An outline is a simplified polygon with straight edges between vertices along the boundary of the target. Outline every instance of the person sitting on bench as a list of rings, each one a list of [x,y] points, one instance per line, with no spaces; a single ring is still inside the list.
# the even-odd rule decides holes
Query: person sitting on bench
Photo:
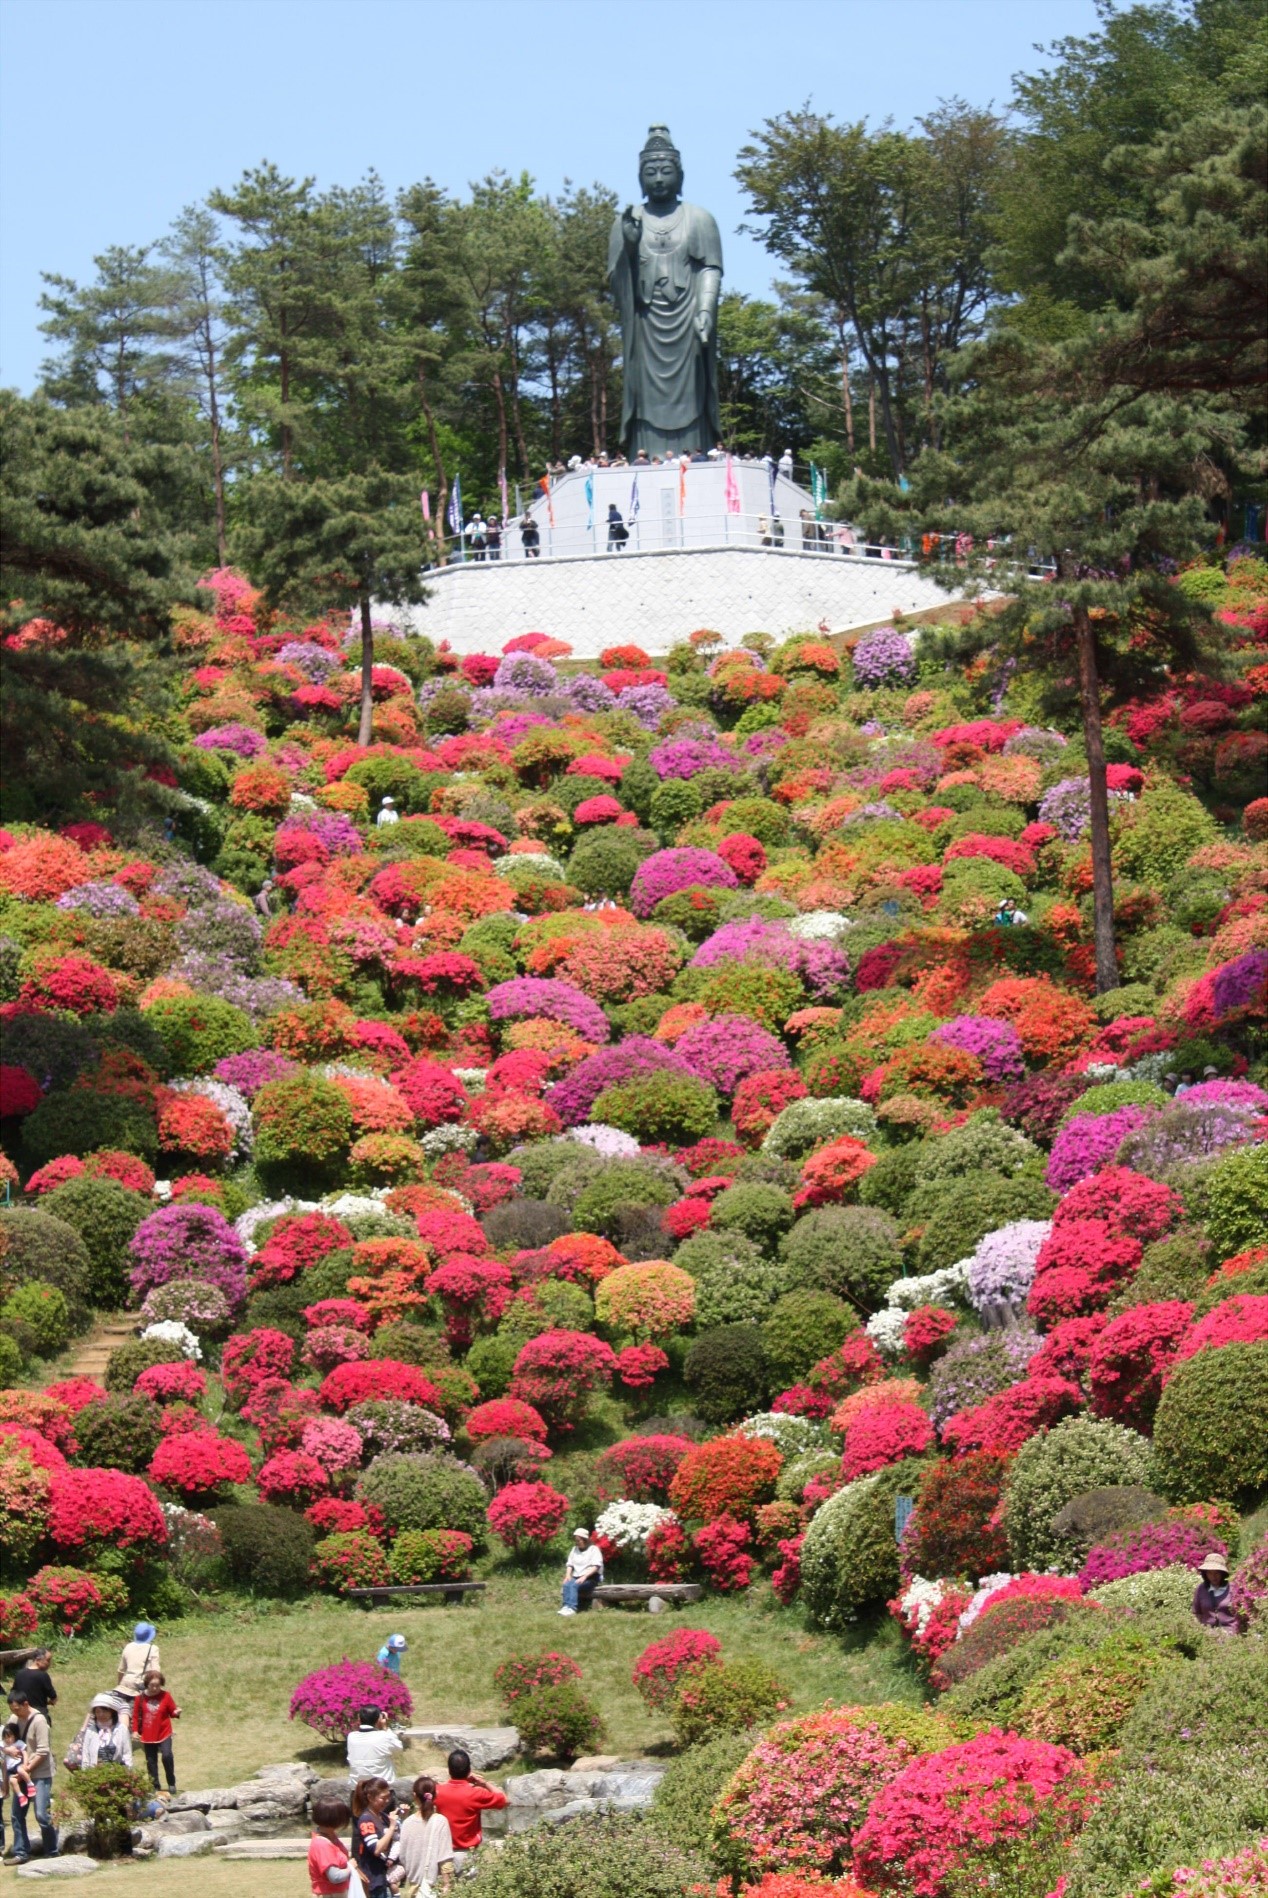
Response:
[[[561,1595],[563,1605],[558,1612],[562,1616],[574,1616],[580,1607],[588,1607],[594,1591],[603,1579],[603,1551],[593,1542],[588,1528],[578,1527],[574,1532],[573,1545],[566,1560]]]

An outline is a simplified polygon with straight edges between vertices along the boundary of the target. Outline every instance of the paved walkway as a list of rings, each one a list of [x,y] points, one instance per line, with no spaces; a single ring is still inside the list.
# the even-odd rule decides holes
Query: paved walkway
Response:
[[[136,1335],[135,1322],[123,1319],[100,1322],[78,1342],[72,1362],[65,1376],[91,1378],[103,1384],[108,1360],[114,1351]]]

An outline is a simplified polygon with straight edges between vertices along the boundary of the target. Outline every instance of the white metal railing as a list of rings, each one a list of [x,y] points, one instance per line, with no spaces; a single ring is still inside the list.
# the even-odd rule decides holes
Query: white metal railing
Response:
[[[607,519],[539,524],[537,545],[526,547],[519,523],[502,532],[497,547],[476,544],[469,522],[450,549],[447,564],[602,557],[621,558],[624,554],[735,547],[779,553],[833,558],[912,559],[912,550],[869,541],[849,524],[754,514],[676,515],[671,524],[660,518],[645,525],[641,513],[626,521],[622,517],[615,537]]]

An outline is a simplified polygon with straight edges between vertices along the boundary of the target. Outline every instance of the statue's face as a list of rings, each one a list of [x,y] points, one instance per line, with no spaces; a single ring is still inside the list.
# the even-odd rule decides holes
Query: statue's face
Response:
[[[683,178],[681,167],[671,152],[653,152],[644,157],[640,164],[640,184],[647,202],[652,205],[671,204],[681,193]]]

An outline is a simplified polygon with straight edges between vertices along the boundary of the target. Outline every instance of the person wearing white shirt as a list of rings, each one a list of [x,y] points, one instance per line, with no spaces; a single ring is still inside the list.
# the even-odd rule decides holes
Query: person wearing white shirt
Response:
[[[561,1593],[563,1605],[559,1611],[560,1616],[574,1616],[580,1606],[587,1605],[603,1576],[603,1557],[601,1549],[593,1543],[589,1528],[579,1527],[574,1531],[574,1541],[565,1563],[564,1578]]]
[[[794,464],[792,451],[790,447],[786,447],[779,460],[778,467],[781,475],[791,480],[794,472]]]
[[[399,823],[400,819],[399,814],[395,807],[395,800],[390,796],[384,796],[376,820],[376,827],[388,827]]]
[[[358,1781],[379,1776],[392,1784],[396,1776],[393,1756],[403,1750],[403,1742],[390,1728],[387,1713],[374,1706],[366,1706],[361,1709],[359,1726],[347,1738],[347,1759],[349,1784],[355,1786]]]
[[[406,1881],[418,1887],[419,1898],[450,1890],[455,1866],[455,1857],[449,1821],[436,1810],[436,1781],[428,1776],[421,1776],[413,1782],[412,1790],[417,1810],[402,1824],[400,1840],[400,1863],[404,1869]]]

